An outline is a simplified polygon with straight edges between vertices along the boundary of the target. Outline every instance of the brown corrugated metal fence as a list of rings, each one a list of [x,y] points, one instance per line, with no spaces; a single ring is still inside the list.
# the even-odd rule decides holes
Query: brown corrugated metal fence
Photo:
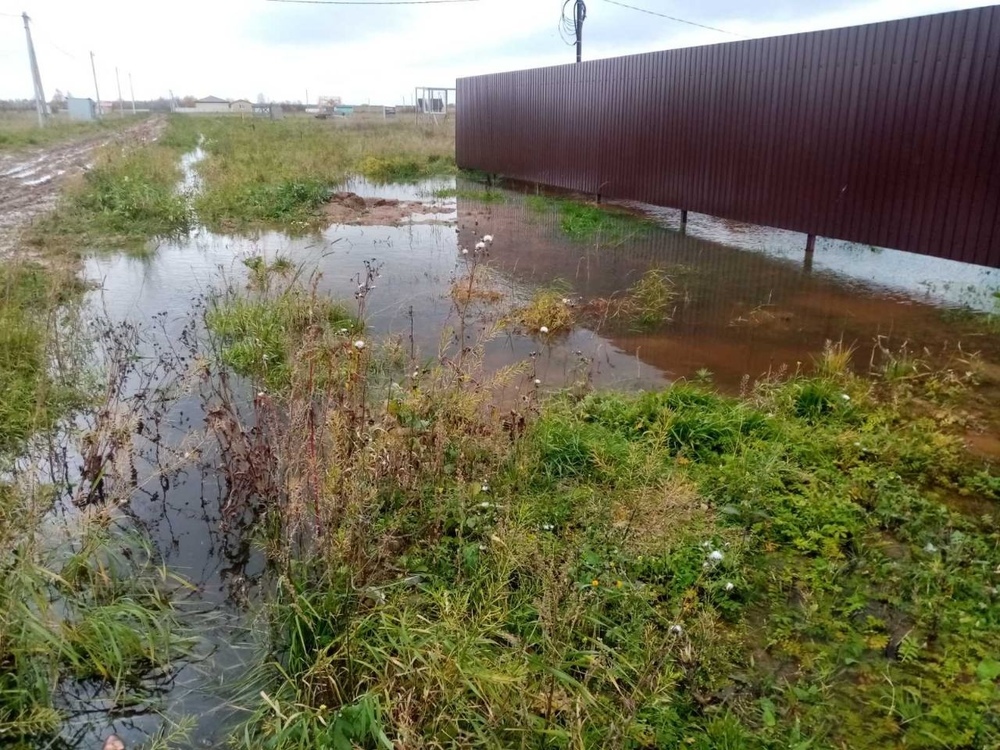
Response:
[[[459,166],[611,198],[628,199],[813,234],[1000,268],[1000,6],[834,30],[660,52],[555,67],[466,78],[458,81],[457,157]]]

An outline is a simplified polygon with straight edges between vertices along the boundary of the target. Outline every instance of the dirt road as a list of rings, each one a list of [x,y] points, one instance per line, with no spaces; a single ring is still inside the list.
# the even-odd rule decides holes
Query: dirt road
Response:
[[[66,180],[83,172],[92,161],[94,150],[111,142],[131,140],[149,141],[158,138],[166,124],[164,117],[151,117],[118,132],[67,142],[16,154],[0,154],[0,259],[18,250],[18,238],[21,230],[33,220],[54,208],[61,188]]]

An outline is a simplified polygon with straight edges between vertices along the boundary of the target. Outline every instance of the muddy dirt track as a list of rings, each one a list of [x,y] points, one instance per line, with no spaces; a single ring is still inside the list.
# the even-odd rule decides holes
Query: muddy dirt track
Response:
[[[109,143],[133,140],[145,141],[154,140],[162,133],[166,120],[162,117],[151,117],[120,131],[61,143],[38,149],[13,153],[0,153],[0,258],[17,250],[20,231],[33,220],[54,208],[62,185],[69,179],[83,172],[92,161],[95,150]]]

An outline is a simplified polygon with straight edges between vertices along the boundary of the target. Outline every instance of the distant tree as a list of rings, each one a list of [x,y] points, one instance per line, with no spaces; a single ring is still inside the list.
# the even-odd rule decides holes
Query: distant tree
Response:
[[[266,98],[264,93],[262,92],[257,95],[257,103],[260,104],[267,104],[267,98]]]
[[[187,95],[181,98],[179,101],[180,106],[186,108],[193,108],[197,100],[194,96]]]
[[[55,89],[55,91],[50,102],[50,110],[54,113],[59,111],[65,108],[66,101],[66,97],[59,89]]]

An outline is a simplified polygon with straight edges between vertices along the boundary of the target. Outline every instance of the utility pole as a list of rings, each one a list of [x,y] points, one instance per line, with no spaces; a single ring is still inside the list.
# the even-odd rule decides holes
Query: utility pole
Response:
[[[128,75],[129,83],[130,93],[132,104],[132,114],[135,115],[136,113],[136,105],[132,80],[132,75],[130,71]]]
[[[103,116],[103,113],[96,73],[96,68],[94,58],[94,54],[91,50],[90,55],[92,66],[92,71],[95,88],[95,94],[97,101],[97,108],[98,116]]]
[[[305,103],[307,107],[309,104],[309,91],[307,88],[305,91]]]
[[[586,18],[586,6],[584,0],[576,0],[574,12],[574,22],[576,37],[576,62],[579,63],[582,61],[582,32],[583,24]]]
[[[26,12],[22,14],[26,34],[29,58],[32,74],[38,119],[38,123],[40,127],[44,127],[47,114],[47,106],[44,94],[35,52],[33,45],[30,28],[30,19]]]
[[[119,71],[117,65],[115,69],[118,96],[119,108],[119,113],[120,117],[124,118],[124,112],[123,101],[120,82]]]

